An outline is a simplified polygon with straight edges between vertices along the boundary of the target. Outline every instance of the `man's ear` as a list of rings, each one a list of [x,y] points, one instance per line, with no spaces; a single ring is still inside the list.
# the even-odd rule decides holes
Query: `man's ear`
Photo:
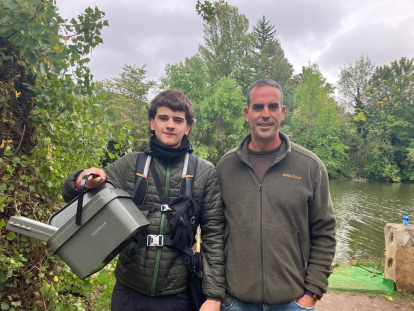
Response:
[[[151,117],[149,121],[150,129],[151,131],[155,131],[154,119],[152,118]]]
[[[284,120],[286,111],[286,108],[283,104],[282,109],[281,124]]]
[[[249,122],[248,119],[248,111],[249,109],[246,105],[244,108],[245,121],[248,122]]]

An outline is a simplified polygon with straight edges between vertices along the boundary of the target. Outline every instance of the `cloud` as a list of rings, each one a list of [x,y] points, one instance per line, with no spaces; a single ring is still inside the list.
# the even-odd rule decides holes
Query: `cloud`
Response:
[[[263,15],[275,26],[281,44],[287,58],[292,64],[297,73],[310,62],[318,63],[322,73],[331,83],[335,83],[341,67],[354,62],[362,55],[367,56],[378,65],[388,64],[404,56],[410,58],[414,58],[414,2],[410,0],[372,0],[350,0],[346,1],[336,0],[315,0],[311,1],[295,0],[286,1],[276,0],[226,0],[230,5],[238,6],[239,12],[248,18],[251,29]],[[121,73],[123,64],[140,66],[146,65],[148,79],[158,79],[163,73],[166,64],[181,62],[197,53],[198,46],[203,43],[202,19],[195,12],[195,0],[160,0],[154,1],[134,0],[60,0],[57,4],[65,18],[76,16],[88,6],[96,6],[105,13],[110,25],[103,30],[104,44],[96,48],[93,52],[90,65],[92,72],[98,80],[117,76]]]
[[[93,52],[90,64],[91,70],[97,80],[119,76],[124,64],[135,65],[139,67],[146,65],[148,79],[158,79],[163,73],[166,63],[176,63],[195,54],[199,45],[202,41],[202,21],[195,11],[195,3],[191,1],[172,0],[171,1],[101,1],[98,8],[106,13],[105,17],[109,22],[109,27],[104,28],[102,35],[104,43],[96,48]],[[75,0],[72,6],[61,6],[60,10],[64,12],[67,18],[75,16],[80,13],[88,6],[94,7],[97,1],[88,0],[83,4]]]
[[[387,27],[382,24],[376,24],[361,28],[357,27],[347,32],[335,40],[329,48],[325,51],[315,60],[324,72],[332,77],[338,75],[341,68],[348,64],[353,64],[362,56],[370,58],[377,66],[388,65],[393,61],[398,60],[402,57],[407,56],[407,51],[414,51],[414,40],[407,40],[407,33],[402,33],[400,29],[396,27]],[[411,57],[414,55],[411,52]]]

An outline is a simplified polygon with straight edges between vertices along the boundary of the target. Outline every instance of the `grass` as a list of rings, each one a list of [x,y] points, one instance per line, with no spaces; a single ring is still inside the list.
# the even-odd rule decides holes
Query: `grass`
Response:
[[[367,268],[368,268],[379,271],[379,272],[384,273],[385,269],[385,263],[383,258],[377,258],[375,259],[368,259],[354,260],[350,262],[350,265],[355,266],[361,266]]]
[[[116,264],[116,260],[112,262],[99,272],[93,276],[94,283],[100,284],[95,287],[94,291],[88,298],[89,302],[89,306],[88,310],[93,311],[110,311],[111,307],[111,297],[112,293],[116,280],[114,274],[114,269]]]
[[[369,271],[371,269],[376,271],[367,277],[374,277],[377,271],[383,274],[385,270],[385,264],[384,259],[378,258],[380,259],[373,259],[353,260],[348,263],[337,263],[333,264],[334,270],[339,268],[348,266],[361,267],[365,268]],[[401,299],[404,299],[409,301],[411,307],[409,308],[414,308],[414,294],[407,292],[394,290],[392,293],[386,294],[364,293],[369,297],[380,297],[386,300],[391,301],[397,301]],[[350,295],[354,295],[358,294],[357,292],[347,291],[337,291],[334,289],[330,292],[344,293]]]

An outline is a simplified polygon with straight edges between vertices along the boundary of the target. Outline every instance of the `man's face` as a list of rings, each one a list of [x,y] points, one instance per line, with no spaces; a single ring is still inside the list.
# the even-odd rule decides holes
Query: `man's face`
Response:
[[[166,107],[159,107],[156,114],[154,118],[150,118],[150,127],[152,131],[155,131],[155,134],[159,142],[164,145],[171,148],[175,148],[180,147],[183,136],[189,134],[191,126],[187,124],[184,111],[174,111]]]
[[[274,149],[280,145],[279,130],[280,124],[284,119],[286,107],[281,104],[281,93],[279,89],[266,85],[265,86],[253,88],[250,93],[250,106],[244,108],[245,119],[250,124],[252,140],[249,146],[252,150],[258,151],[262,151]]]

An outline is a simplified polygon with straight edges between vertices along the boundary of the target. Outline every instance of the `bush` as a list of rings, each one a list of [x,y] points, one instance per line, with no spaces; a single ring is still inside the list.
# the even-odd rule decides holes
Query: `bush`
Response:
[[[88,8],[77,19],[63,20],[56,11],[53,0],[2,0],[0,6],[0,126],[0,310],[85,310],[86,306],[84,299],[93,289],[94,281],[80,281],[59,258],[53,256],[44,242],[6,231],[6,224],[12,215],[20,215],[46,223],[48,218],[63,205],[60,193],[65,177],[75,168],[99,166],[112,132],[98,98],[94,93],[94,84],[87,64],[89,60],[87,56],[95,46],[102,42],[100,31],[107,23],[103,18],[105,14],[97,9]],[[123,141],[121,137],[129,137],[128,130],[122,129],[120,143],[128,147],[128,141]]]

